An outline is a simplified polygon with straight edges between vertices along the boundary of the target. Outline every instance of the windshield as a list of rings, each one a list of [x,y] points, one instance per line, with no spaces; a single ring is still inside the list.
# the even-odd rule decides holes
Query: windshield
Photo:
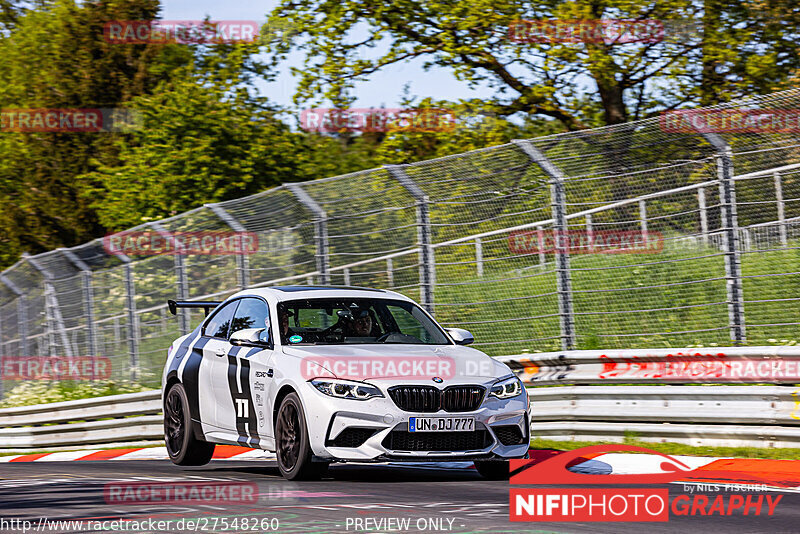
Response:
[[[364,298],[342,299],[303,299],[278,303],[281,343],[287,345],[322,344],[380,344],[387,343],[449,345],[450,341],[442,330],[414,303],[400,300]]]

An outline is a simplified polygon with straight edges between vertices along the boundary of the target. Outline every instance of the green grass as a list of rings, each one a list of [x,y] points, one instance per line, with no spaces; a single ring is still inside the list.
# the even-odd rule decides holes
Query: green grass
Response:
[[[668,247],[657,254],[610,254],[574,255],[571,259],[574,318],[578,349],[617,348],[653,348],[730,345],[724,258],[717,249]],[[538,267],[538,256],[518,256],[486,264],[484,277],[477,278],[474,264],[445,265],[438,269],[435,297],[437,319],[449,326],[459,325],[475,333],[476,348],[497,355],[560,349],[557,289],[551,254],[545,267]],[[800,296],[800,274],[773,275],[800,271],[800,250],[789,248],[783,250],[743,254],[741,260],[743,277],[743,292],[745,301],[765,301]],[[778,323],[800,323],[800,308],[795,301],[745,302],[748,345],[791,344],[797,340],[798,325],[768,326]],[[437,254],[437,263],[456,263],[456,255]],[[799,247],[800,242],[793,242],[789,247]]]
[[[669,442],[665,443],[650,442],[633,439],[625,439],[623,443],[650,449],[659,452],[671,455],[706,456],[719,457],[754,458],[773,459],[800,460],[800,448],[768,448],[746,447],[701,447]],[[572,450],[593,445],[608,444],[620,444],[612,441],[559,441],[536,438],[531,441],[531,448],[538,449]]]

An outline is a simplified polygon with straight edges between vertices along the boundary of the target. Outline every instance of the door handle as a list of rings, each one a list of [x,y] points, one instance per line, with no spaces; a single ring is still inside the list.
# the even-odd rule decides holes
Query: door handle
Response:
[[[223,349],[221,348],[216,350],[215,354],[220,357],[224,356],[226,353],[227,352]]]
[[[273,376],[273,369],[269,368],[267,372],[267,377],[272,378]]]

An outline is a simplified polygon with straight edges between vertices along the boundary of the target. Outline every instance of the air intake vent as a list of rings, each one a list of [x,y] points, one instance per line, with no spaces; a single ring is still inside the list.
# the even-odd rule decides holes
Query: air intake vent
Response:
[[[397,406],[404,411],[423,413],[432,413],[442,410],[449,412],[465,412],[478,410],[484,397],[485,389],[481,386],[450,386],[442,390],[432,386],[414,385],[416,386],[396,386],[388,389],[389,395]]]

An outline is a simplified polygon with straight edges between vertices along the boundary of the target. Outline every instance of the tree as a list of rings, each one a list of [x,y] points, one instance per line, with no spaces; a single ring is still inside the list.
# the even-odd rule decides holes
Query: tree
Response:
[[[299,32],[289,38],[269,44],[271,65],[276,67],[291,51],[304,50],[306,67],[294,71],[301,75],[296,102],[327,98],[340,107],[348,106],[356,82],[373,75],[388,65],[416,59],[424,59],[426,67],[436,66],[448,68],[460,79],[474,85],[487,84],[498,92],[488,103],[503,117],[519,112],[555,119],[571,130],[593,126],[622,123],[690,104],[707,104],[756,92],[774,91],[789,84],[800,63],[796,30],[800,14],[793,0],[665,0],[657,2],[638,0],[548,0],[532,3],[509,0],[478,0],[471,2],[405,0],[386,2],[371,0],[285,0],[270,14],[271,23],[287,18]],[[511,42],[508,31],[515,21],[544,19],[577,20],[620,19],[643,21],[655,20],[666,29],[663,37],[633,43],[596,39],[585,42]],[[698,30],[694,19],[703,21]]]
[[[173,47],[174,53],[166,54],[163,45],[119,45],[106,42],[102,37],[103,22],[117,19],[153,19],[159,7],[156,0],[121,0],[109,2],[86,2],[79,5],[69,0],[58,0],[27,11],[18,18],[14,27],[0,39],[0,108],[115,108],[135,95],[145,93],[176,66],[186,62],[185,54]],[[94,199],[84,196],[90,185],[78,176],[92,170],[91,159],[112,157],[114,138],[128,134],[82,133],[14,133],[6,131],[0,133],[0,239],[0,264],[9,265],[24,251],[35,253],[66,245],[75,245],[103,234],[103,229],[90,205]],[[153,64],[162,64],[162,70],[152,69]]]

